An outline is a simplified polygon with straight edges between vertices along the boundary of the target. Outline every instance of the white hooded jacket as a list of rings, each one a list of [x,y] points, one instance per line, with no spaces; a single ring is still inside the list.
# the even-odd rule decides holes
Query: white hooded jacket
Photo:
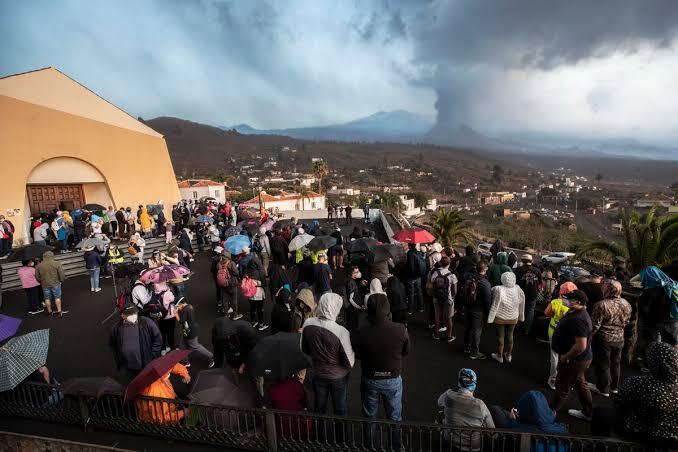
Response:
[[[516,285],[516,275],[510,272],[506,272],[501,275],[501,279],[502,285],[492,288],[492,304],[488,316],[488,323],[494,323],[495,319],[501,321],[495,323],[513,323],[524,320],[524,314],[525,296],[523,291],[520,287]]]

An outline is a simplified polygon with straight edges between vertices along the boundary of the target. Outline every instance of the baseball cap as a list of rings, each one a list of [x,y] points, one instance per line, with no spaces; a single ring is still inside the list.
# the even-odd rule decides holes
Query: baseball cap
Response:
[[[563,294],[563,298],[571,301],[576,301],[582,305],[586,305],[588,302],[588,298],[586,294],[582,291],[580,290],[573,290],[573,291],[564,295]]]

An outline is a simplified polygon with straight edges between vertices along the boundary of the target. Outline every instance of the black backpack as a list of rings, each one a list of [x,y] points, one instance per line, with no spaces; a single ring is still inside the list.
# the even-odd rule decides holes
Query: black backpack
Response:
[[[471,306],[475,304],[477,298],[478,282],[475,277],[472,277],[466,282],[464,292],[466,305]]]
[[[153,292],[151,296],[151,300],[144,306],[144,314],[152,319],[157,320],[164,319],[167,315],[168,311],[163,302],[163,298],[166,291],[164,291],[157,293]]]
[[[443,275],[441,270],[437,270],[432,279],[432,292],[433,296],[436,300],[440,300],[445,301],[449,299],[450,293],[450,277],[451,273]]]
[[[426,261],[424,257],[418,254],[416,255],[419,274],[419,276],[423,276],[427,274],[427,266]]]
[[[233,368],[238,368],[243,362],[243,360],[239,335],[236,333],[234,333],[221,340],[221,347],[223,351],[226,363]]]

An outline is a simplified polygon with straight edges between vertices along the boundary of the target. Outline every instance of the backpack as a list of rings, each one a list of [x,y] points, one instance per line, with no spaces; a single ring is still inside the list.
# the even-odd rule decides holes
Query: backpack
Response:
[[[144,306],[144,314],[151,318],[151,319],[158,320],[164,319],[167,315],[168,311],[163,302],[163,298],[166,291],[163,291],[159,293],[153,292],[151,296],[151,300]]]
[[[263,248],[259,235],[256,235],[254,241],[253,240],[251,251],[255,253],[260,254],[263,250]]]
[[[230,366],[234,368],[238,368],[242,364],[243,360],[241,350],[240,339],[237,333],[234,333],[223,339],[220,341],[222,350],[225,358],[225,362]]]
[[[417,264],[418,268],[419,276],[423,276],[426,275],[427,271],[427,266],[426,261],[423,256],[422,256],[418,254],[416,256],[417,260]]]
[[[129,245],[127,251],[128,249],[128,254],[131,256],[135,256],[138,252],[135,246],[133,245]]]
[[[475,277],[471,277],[465,284],[464,292],[466,304],[470,306],[475,304],[477,298],[478,282]]]
[[[433,296],[436,300],[440,300],[445,301],[449,299],[450,293],[450,282],[449,273],[444,275],[443,275],[441,270],[437,270],[437,272],[432,279],[432,292]]]
[[[51,224],[51,228],[52,230],[55,234],[59,231],[60,227],[56,220],[53,220]]]
[[[253,279],[248,276],[243,276],[240,287],[242,293],[245,298],[251,298],[255,296],[257,292],[257,287]]]
[[[230,272],[228,268],[228,261],[222,261],[217,264],[216,282],[217,286],[222,288],[229,287],[231,283],[231,276]]]

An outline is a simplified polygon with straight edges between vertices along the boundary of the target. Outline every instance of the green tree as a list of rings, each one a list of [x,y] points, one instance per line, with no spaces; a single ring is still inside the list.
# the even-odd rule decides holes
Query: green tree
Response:
[[[462,215],[458,210],[451,210],[440,208],[432,214],[431,220],[424,223],[431,228],[432,232],[444,247],[452,246],[458,242],[474,243],[474,236],[468,224]]]
[[[657,213],[658,209],[656,205],[644,216],[635,211],[621,210],[620,219],[624,239],[622,243],[603,241],[594,241],[583,244],[578,251],[578,256],[582,257],[599,252],[612,256],[626,256],[629,269],[636,273],[649,265],[664,265],[678,257],[678,216],[659,217]]]
[[[313,168],[312,172],[318,181],[318,193],[322,193],[322,181],[325,176],[329,173],[329,169],[327,163],[323,160],[318,160],[313,163]]]
[[[413,198],[415,202],[415,207],[424,208],[426,207],[428,203],[428,199],[425,194],[424,194],[420,192],[413,192],[407,194],[408,198]]]

